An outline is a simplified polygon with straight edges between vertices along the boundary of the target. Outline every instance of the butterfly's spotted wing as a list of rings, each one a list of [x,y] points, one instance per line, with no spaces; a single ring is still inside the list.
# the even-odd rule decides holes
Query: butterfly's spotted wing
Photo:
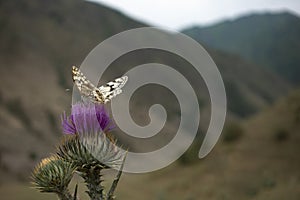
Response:
[[[93,101],[95,97],[94,96],[94,91],[96,87],[89,81],[77,67],[73,66],[72,69],[72,77],[75,84],[79,90],[82,96],[86,98],[90,98]]]
[[[101,86],[98,88],[103,96],[104,102],[104,103],[108,102],[114,97],[122,92],[121,88],[125,85],[128,79],[127,75],[122,77],[118,78],[113,81],[107,83],[106,86]]]
[[[108,102],[114,97],[122,92],[121,88],[124,86],[128,79],[128,77],[124,76],[120,78],[118,78],[113,81],[107,83],[106,86],[101,86],[98,88],[93,85],[83,74],[77,67],[73,66],[72,69],[72,74],[73,80],[80,92],[83,97],[88,99],[95,103],[101,103],[103,104]]]

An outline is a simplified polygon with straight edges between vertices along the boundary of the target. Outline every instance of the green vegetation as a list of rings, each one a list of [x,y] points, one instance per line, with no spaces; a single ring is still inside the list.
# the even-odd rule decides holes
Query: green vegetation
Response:
[[[0,92],[0,104],[4,103],[3,102],[3,98],[1,90]]]
[[[22,102],[20,98],[16,98],[9,100],[6,102],[6,106],[7,110],[22,122],[28,129],[32,129],[32,125],[30,116],[28,115],[23,106]]]
[[[195,141],[182,156],[178,160],[180,164],[185,165],[189,165],[194,164],[199,161],[198,152],[199,154],[199,148],[201,147],[202,141],[202,140],[196,138]]]
[[[243,128],[242,127],[239,123],[235,122],[229,122],[224,128],[222,137],[224,142],[234,142],[238,140],[243,136],[244,132]]]
[[[274,135],[274,139],[279,142],[281,142],[287,140],[289,138],[289,134],[287,130],[281,129],[280,129],[276,131]]]
[[[299,76],[300,72],[300,59],[299,55],[300,47],[300,19],[299,17],[287,12],[275,14],[254,14],[242,17],[232,21],[226,21],[207,27],[193,27],[183,30],[184,33],[203,43],[212,48],[236,54],[241,56],[247,60],[260,65],[268,67],[295,84],[299,84],[300,80]]]
[[[57,116],[53,113],[54,112],[48,109],[45,110],[46,117],[50,126],[51,131],[52,129],[53,134],[55,134],[59,136],[61,135],[61,129],[58,123],[59,119],[59,118],[58,114]]]
[[[28,153],[28,156],[30,160],[35,161],[36,161],[36,160],[38,156],[36,152],[32,151]]]
[[[228,80],[225,84],[227,97],[228,107],[229,110],[241,117],[246,117],[250,115],[255,113],[257,111],[255,107],[252,103],[252,102],[247,99],[244,94],[242,90],[240,89],[238,84],[235,84],[229,81]]]
[[[228,118],[242,120],[243,127],[236,123],[230,124],[224,129],[223,138],[206,158],[200,161],[197,156],[200,144],[194,144],[175,164],[159,171],[142,175],[126,175],[120,182],[117,195],[121,199],[170,199],[174,200],[191,199],[217,199],[298,200],[300,196],[299,183],[300,172],[299,147],[300,95],[291,101],[290,97],[282,100],[282,104],[275,103],[279,98],[284,96],[291,87],[284,78],[294,83],[299,81],[299,34],[298,24],[299,18],[287,13],[270,15],[255,15],[212,26],[195,29],[195,33],[203,42],[220,70],[226,88],[228,100]],[[33,163],[55,145],[58,135],[52,134],[59,125],[58,118],[60,111],[68,108],[71,96],[63,91],[73,85],[70,75],[71,66],[80,63],[95,45],[112,35],[128,29],[146,26],[129,18],[120,13],[88,1],[66,1],[12,0],[0,2],[0,39],[1,85],[0,106],[4,109],[0,111],[1,122],[0,146],[1,152],[0,163],[0,197],[6,200],[49,200],[57,197],[46,194],[40,194],[24,183],[33,167]],[[129,61],[125,63],[121,56],[117,68],[108,69],[107,75],[112,78],[133,67],[132,63],[141,64],[155,61],[177,66],[179,71],[185,75],[195,89],[201,89],[201,93],[198,97],[201,101],[201,110],[209,110],[209,95],[205,95],[205,85],[201,86],[199,77],[195,75],[195,71],[187,70],[188,64],[178,59],[171,60],[169,55],[158,56],[152,52],[134,52],[124,55]],[[143,95],[139,101],[133,103],[131,110],[140,120],[144,122],[144,107],[152,103],[151,99],[158,100],[163,96],[175,123],[171,127],[178,125],[178,102],[163,95],[167,92],[155,88],[146,92],[152,96]],[[80,196],[84,200],[84,188],[79,186]],[[42,134],[33,128],[33,125],[44,131]],[[149,59],[149,54],[154,55],[156,60]],[[209,114],[204,114],[201,118],[209,118]],[[37,137],[44,134],[45,138]]]
[[[270,189],[274,188],[276,185],[276,181],[274,179],[270,178],[265,178],[263,181],[263,187]]]

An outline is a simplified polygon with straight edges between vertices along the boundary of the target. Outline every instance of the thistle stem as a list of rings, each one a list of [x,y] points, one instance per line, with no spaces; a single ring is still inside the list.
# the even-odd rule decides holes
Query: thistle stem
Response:
[[[101,174],[101,169],[103,168],[97,167],[91,167],[91,168],[84,170],[84,171],[81,176],[82,176],[85,181],[86,185],[88,189],[87,194],[90,196],[91,200],[104,200],[103,193],[103,192],[104,187],[100,184],[102,183]]]
[[[73,198],[69,191],[66,189],[58,193],[57,194],[60,200],[73,200]]]
[[[116,197],[114,197],[114,192],[120,179],[124,165],[126,157],[124,157],[122,164],[115,178],[107,195],[106,200],[112,200]]]

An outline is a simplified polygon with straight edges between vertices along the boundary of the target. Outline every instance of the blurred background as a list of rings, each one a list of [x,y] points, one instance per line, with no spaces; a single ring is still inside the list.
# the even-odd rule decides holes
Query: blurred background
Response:
[[[300,53],[300,2],[296,0],[281,1],[273,0],[243,2],[238,0],[210,1],[137,1],[120,1],[46,0],[0,0],[0,190],[0,198],[4,200],[25,199],[56,199],[53,195],[39,193],[31,188],[29,176],[35,164],[54,151],[62,135],[60,124],[60,116],[63,111],[69,111],[71,106],[71,92],[65,91],[72,88],[71,65],[79,65],[89,52],[102,41],[111,36],[125,30],[147,26],[159,26],[172,29],[186,34],[202,44],[214,60],[222,75],[226,89],[228,101],[228,113],[226,123],[221,137],[214,149],[205,159],[199,160],[197,155],[210,114],[209,94],[200,76],[196,78],[192,70],[184,70],[189,66],[184,60],[165,52],[149,50],[128,53],[115,61],[105,73],[103,81],[112,79],[139,64],[157,62],[174,66],[204,93],[198,96],[201,110],[201,126],[198,132],[198,138],[188,151],[175,163],[159,171],[141,175],[124,174],[117,189],[117,199],[195,200],[202,199],[219,199],[300,200]],[[155,103],[160,103],[165,106],[168,112],[168,122],[162,132],[167,133],[164,142],[169,140],[179,123],[178,104],[173,94],[166,92],[165,88],[150,85],[142,88],[133,96],[130,107],[133,118],[140,125],[149,123],[148,108]],[[138,141],[126,144],[134,149]],[[81,199],[87,199],[82,191]]]

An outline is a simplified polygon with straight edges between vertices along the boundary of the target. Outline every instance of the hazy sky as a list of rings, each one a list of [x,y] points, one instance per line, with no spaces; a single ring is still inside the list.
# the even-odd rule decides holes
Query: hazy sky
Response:
[[[181,28],[196,24],[205,25],[224,19],[231,19],[243,14],[255,11],[257,12],[268,11],[289,10],[300,15],[300,0],[222,0],[147,0],[93,0],[118,10],[129,16],[145,22],[150,25],[163,27],[177,30]]]

